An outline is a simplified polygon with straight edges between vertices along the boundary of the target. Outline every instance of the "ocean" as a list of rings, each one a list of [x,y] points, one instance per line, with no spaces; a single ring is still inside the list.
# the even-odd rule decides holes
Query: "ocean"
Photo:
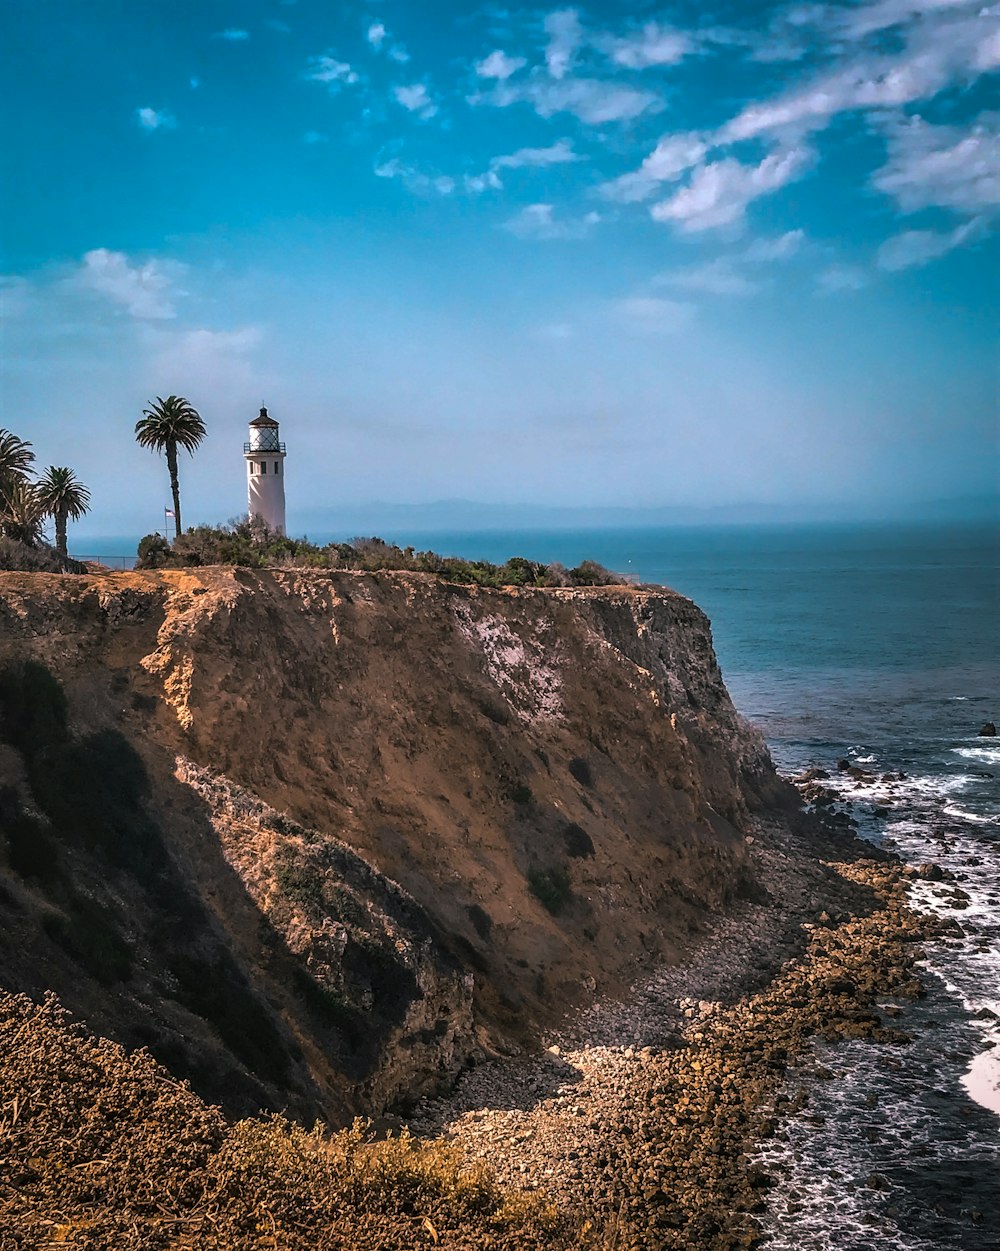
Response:
[[[914,1037],[905,1048],[844,1043],[821,1057],[834,1079],[810,1083],[810,1105],[761,1156],[778,1180],[762,1218],[774,1251],[995,1251],[1000,1244],[1000,740],[977,735],[985,721],[1000,722],[1000,533],[986,526],[819,525],[611,530],[383,533],[385,540],[498,563],[513,555],[573,565],[588,557],[644,582],[665,584],[696,600],[712,621],[717,653],[734,702],[765,734],[778,767],[792,775],[810,764],[826,768],[864,837],[894,847],[913,864],[935,861],[954,873],[954,882],[923,881],[913,890],[917,903],[959,919],[964,936],[931,944],[924,962],[927,998],[902,1006],[894,1024]],[[872,772],[876,780],[859,784],[835,767],[844,758]],[[114,554],[135,550],[122,540],[92,541],[89,549]]]

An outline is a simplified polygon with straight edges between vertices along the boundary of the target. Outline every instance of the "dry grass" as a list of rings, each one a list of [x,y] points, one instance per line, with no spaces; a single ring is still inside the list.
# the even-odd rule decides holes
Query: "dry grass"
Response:
[[[503,1192],[485,1167],[464,1170],[448,1144],[422,1145],[405,1135],[375,1142],[366,1122],[332,1134],[318,1125],[312,1132],[279,1116],[231,1124],[143,1052],[131,1053],[72,1024],[53,996],[38,1005],[25,996],[3,994],[0,1001],[0,1247],[4,1251],[64,1246],[109,1251],[281,1249],[285,1251],[385,1251],[437,1246],[464,1251],[548,1251],[591,1246],[589,1234],[536,1198]]]

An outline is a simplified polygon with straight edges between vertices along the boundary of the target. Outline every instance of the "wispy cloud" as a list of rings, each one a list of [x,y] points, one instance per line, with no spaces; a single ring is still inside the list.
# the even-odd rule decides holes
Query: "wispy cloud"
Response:
[[[97,292],[135,318],[142,320],[162,320],[175,318],[176,280],[184,270],[178,263],[153,260],[142,263],[133,263],[125,253],[99,248],[87,252],[69,281],[72,286]]]
[[[136,115],[139,126],[144,130],[151,132],[163,129],[173,129],[177,125],[175,117],[165,110],[157,110],[151,107],[141,107],[136,110]]]
[[[564,79],[572,68],[582,40],[582,29],[578,13],[573,9],[562,9],[551,13],[544,19],[544,29],[548,39],[545,58],[549,74],[556,79]]]
[[[504,229],[522,239],[543,240],[571,240],[584,238],[601,220],[599,213],[590,212],[580,217],[563,218],[556,215],[555,207],[549,203],[537,203],[526,206],[503,224]]]
[[[603,185],[599,190],[605,198],[625,203],[642,201],[651,197],[661,183],[676,180],[688,170],[699,164],[707,154],[708,146],[703,137],[695,133],[680,133],[663,137],[637,170],[625,174]]]
[[[324,133],[313,130],[308,130],[303,135],[302,139],[305,144],[310,145],[322,144],[329,141],[329,137]]]
[[[248,31],[244,29],[234,28],[229,28],[215,33],[214,38],[229,42],[245,42],[250,39],[250,35]]]
[[[889,130],[889,161],[873,178],[875,187],[894,198],[904,212],[909,213],[928,207],[940,207],[962,213],[977,214],[1000,207],[1000,113],[983,113],[974,125],[966,127],[932,125],[919,118],[906,119]]]
[[[526,147],[509,154],[497,156],[492,159],[488,168],[483,174],[465,176],[465,188],[476,195],[488,189],[500,190],[503,185],[500,175],[501,170],[527,168],[541,168],[580,161],[582,157],[574,150],[570,141],[563,139],[543,148]]]
[[[475,64],[475,68],[477,75],[483,78],[505,81],[518,71],[526,66],[527,62],[525,57],[509,56],[503,51],[498,49],[492,52],[482,60]]]
[[[331,54],[327,53],[310,58],[303,76],[308,80],[326,84],[333,90],[337,90],[342,84],[353,85],[360,81],[359,75],[348,62],[341,61]]]
[[[500,82],[491,92],[471,98],[473,103],[486,102],[503,108],[519,103],[528,103],[544,119],[563,112],[571,114],[586,124],[596,126],[635,119],[641,115],[661,111],[666,104],[658,93],[607,80],[590,78],[566,78],[556,81],[536,72],[526,80]]]
[[[823,294],[836,294],[861,290],[869,284],[870,276],[866,270],[855,264],[835,263],[826,267],[817,276],[817,288]]]
[[[984,232],[983,220],[976,218],[949,231],[915,230],[903,232],[885,241],[879,249],[877,263],[880,268],[890,272],[919,267],[943,256],[973,239],[980,237]]]
[[[396,101],[407,111],[415,114],[423,120],[428,120],[436,115],[439,111],[438,106],[431,97],[429,90],[425,83],[419,82],[414,84],[397,86],[393,88],[393,95]]]
[[[716,258],[699,265],[683,267],[663,276],[662,281],[673,287],[692,292],[720,296],[745,296],[760,290],[760,283],[743,273],[731,258]]]
[[[836,48],[836,37],[845,38],[839,64],[770,100],[750,103],[718,132],[719,142],[728,143],[770,134],[803,133],[824,127],[839,113],[899,107],[930,99],[952,83],[966,83],[1000,65],[1000,40],[995,29],[996,6],[984,6],[977,0],[923,0],[909,4],[890,1],[845,9],[819,8],[820,29]],[[890,27],[898,28],[899,49],[889,52],[857,43]]]
[[[381,21],[371,22],[367,29],[365,36],[368,43],[375,52],[386,54],[390,59],[400,64],[409,63],[410,57],[404,45],[391,37],[385,25]]]
[[[456,188],[456,181],[448,175],[426,173],[394,156],[375,165],[374,172],[376,177],[400,181],[411,191],[419,195],[451,195]]]
[[[572,144],[569,140],[563,139],[546,147],[526,147],[509,154],[495,157],[490,164],[495,169],[513,169],[525,167],[541,167],[576,162],[582,159],[578,153],[574,151]]]
[[[674,334],[685,328],[691,321],[695,307],[687,302],[649,296],[632,296],[615,301],[612,307],[617,319],[632,331],[644,334]]]
[[[769,281],[767,274],[761,272],[774,264],[786,262],[798,253],[804,240],[804,231],[794,230],[775,237],[757,239],[738,251],[697,264],[672,270],[660,275],[658,283],[694,293],[718,296],[748,296],[761,290]]]
[[[786,260],[799,252],[805,240],[805,232],[801,229],[793,229],[773,238],[763,238],[755,240],[747,246],[742,255],[747,262],[756,264]]]
[[[756,165],[745,165],[732,157],[698,166],[688,185],[652,207],[651,214],[655,220],[675,223],[681,230],[689,233],[741,223],[749,204],[756,199],[773,193],[798,178],[813,165],[814,157],[812,150],[804,147],[795,147],[769,154]]]
[[[608,37],[600,42],[613,62],[626,68],[639,70],[652,67],[677,64],[697,46],[690,34],[651,21],[639,30],[622,37]]]

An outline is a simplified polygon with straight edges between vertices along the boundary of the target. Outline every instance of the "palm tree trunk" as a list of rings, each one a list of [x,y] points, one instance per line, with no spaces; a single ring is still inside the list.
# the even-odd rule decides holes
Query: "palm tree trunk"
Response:
[[[65,558],[68,556],[67,543],[67,511],[63,509],[57,509],[54,517],[56,533],[56,547],[59,554]]]
[[[175,537],[180,538],[182,531],[178,471],[177,450],[176,444],[172,442],[167,444],[166,453],[172,495],[175,526]]]

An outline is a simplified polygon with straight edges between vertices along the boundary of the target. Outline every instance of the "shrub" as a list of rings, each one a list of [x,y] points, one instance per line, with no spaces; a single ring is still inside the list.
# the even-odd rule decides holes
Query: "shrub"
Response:
[[[564,827],[563,835],[568,855],[573,858],[585,858],[594,856],[595,850],[592,839],[581,826],[575,823],[569,823]]]
[[[535,896],[553,916],[561,913],[571,898],[571,887],[569,879],[565,871],[557,866],[546,869],[532,869],[528,875],[529,888]]]
[[[583,561],[574,571],[557,564],[547,565],[516,555],[500,565],[487,561],[442,556],[432,551],[417,551],[411,546],[401,548],[376,536],[355,538],[349,543],[330,543],[323,546],[271,532],[255,517],[253,521],[243,518],[224,525],[192,527],[170,545],[158,535],[147,535],[139,544],[138,568],[201,566],[218,564],[257,568],[289,566],[376,572],[390,570],[430,573],[453,583],[486,587],[608,585],[625,581],[593,561]]]
[[[592,786],[593,782],[592,774],[588,762],[582,758],[578,757],[570,761],[568,767],[570,773],[573,778],[582,785],[588,787]]]
[[[138,544],[136,568],[141,569],[149,569],[163,567],[169,563],[172,555],[170,544],[165,537],[157,533],[145,535]]]
[[[10,537],[0,536],[0,571],[59,573],[82,573],[86,571],[85,566],[79,562],[68,558],[64,558],[53,548],[43,542],[33,545],[29,545]]]
[[[511,795],[511,799],[515,804],[523,806],[529,805],[533,799],[533,793],[531,787],[525,784],[517,784],[512,788]]]
[[[480,939],[485,940],[489,937],[493,924],[492,920],[488,913],[478,904],[473,904],[468,906],[466,910],[470,920]]]

